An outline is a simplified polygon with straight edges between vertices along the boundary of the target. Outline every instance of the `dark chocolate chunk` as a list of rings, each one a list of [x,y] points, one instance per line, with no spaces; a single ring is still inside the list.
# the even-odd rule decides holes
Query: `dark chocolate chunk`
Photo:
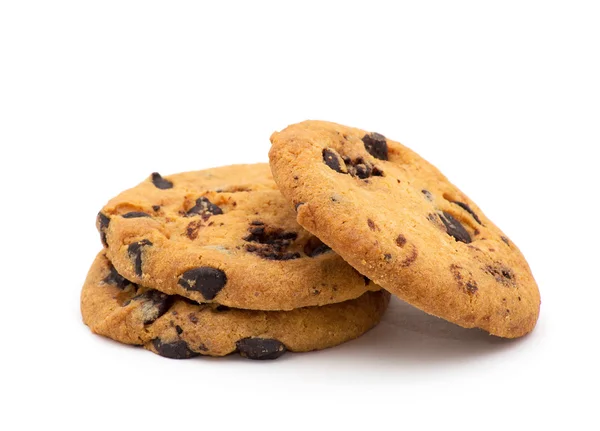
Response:
[[[153,205],[152,208],[155,212],[158,212],[160,209],[161,208],[160,205]]]
[[[167,312],[172,305],[175,299],[174,297],[158,291],[156,290],[149,290],[131,299],[140,303],[143,320],[144,325],[152,323]]]
[[[184,331],[178,324],[175,328],[178,335],[181,335]]]
[[[366,134],[362,139],[366,150],[374,157],[381,160],[388,160],[388,147],[386,139],[383,135],[376,133],[372,133],[370,134]]]
[[[108,247],[106,240],[106,230],[108,227],[110,222],[110,218],[101,212],[99,212],[97,216],[97,227],[100,234],[101,240],[102,243],[104,247]]]
[[[133,243],[128,246],[128,254],[131,259],[133,259],[135,268],[135,272],[138,277],[142,277],[142,247],[154,245],[149,240],[145,239],[140,241]]]
[[[161,176],[158,172],[154,172],[151,176],[151,180],[152,182],[157,188],[162,189],[169,189],[173,187],[173,183],[171,181],[167,180]]]
[[[110,284],[115,286],[121,289],[123,289],[132,283],[119,274],[112,264],[109,263],[109,273],[103,280],[104,283]]]
[[[462,224],[451,215],[444,211],[440,217],[445,227],[448,234],[453,237],[458,241],[466,243],[471,243],[471,237]]]
[[[325,253],[331,251],[331,248],[322,242],[319,238],[312,236],[309,240],[304,247],[304,252],[307,256],[311,257],[315,257]]]
[[[187,290],[195,291],[199,291],[207,301],[214,299],[219,292],[223,289],[227,282],[227,278],[225,273],[218,269],[206,266],[203,266],[189,270],[182,274],[179,280],[178,284]]]
[[[123,214],[122,215],[123,218],[128,218],[126,219],[133,218],[137,218],[148,217],[152,217],[148,214],[143,212],[139,212],[135,211],[134,212],[130,212]]]
[[[451,202],[459,206],[469,213],[474,218],[477,223],[481,225],[481,222],[479,218],[475,212],[466,204],[462,202],[456,201]]]
[[[343,161],[341,159],[338,153],[331,149],[325,148],[323,151],[323,159],[326,165],[333,170],[339,173],[346,173],[342,166]]]
[[[169,343],[163,343],[159,338],[155,338],[152,343],[158,354],[165,357],[173,359],[188,359],[199,355],[199,353],[194,352],[190,350],[186,342],[182,340],[177,341]]]
[[[265,360],[276,359],[285,353],[287,349],[283,343],[275,339],[253,338],[245,338],[238,341],[236,344],[241,356],[255,360]]]
[[[186,212],[186,216],[188,217],[196,215],[201,215],[205,220],[209,218],[213,215],[219,215],[224,213],[221,208],[211,202],[205,197],[201,197],[196,200],[196,205]]]

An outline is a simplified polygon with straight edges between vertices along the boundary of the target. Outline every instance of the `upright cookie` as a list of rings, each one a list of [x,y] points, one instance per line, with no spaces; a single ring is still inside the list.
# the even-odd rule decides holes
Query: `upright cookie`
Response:
[[[429,313],[466,327],[479,327],[495,335],[512,338],[524,335],[534,328],[539,314],[540,298],[538,288],[525,259],[517,247],[483,213],[477,206],[434,167],[411,150],[379,134],[322,121],[307,121],[289,127],[271,137],[270,161],[274,177],[283,195],[291,201],[296,209],[298,222],[329,246],[360,272],[402,299]]]
[[[277,189],[267,164],[230,166],[163,177],[156,173],[142,183],[111,200],[98,215],[98,225],[103,243],[107,246],[107,255],[118,271],[129,280],[171,295],[177,294],[199,302],[213,302],[236,308],[266,310],[290,310],[295,308],[328,304],[356,298],[366,292],[380,289],[361,275],[328,247],[297,224],[294,212]]]
[[[182,359],[200,355],[223,356],[236,351],[249,359],[275,359],[287,351],[303,352],[328,348],[358,337],[378,323],[389,303],[389,294],[384,291],[366,293],[356,299],[326,306],[301,308],[290,311],[250,311],[231,308],[215,304],[199,304],[185,298],[169,295],[133,284],[118,273],[102,251],[96,258],[89,272],[81,293],[81,309],[84,321],[93,332],[127,344],[140,345],[158,354],[171,358]]]

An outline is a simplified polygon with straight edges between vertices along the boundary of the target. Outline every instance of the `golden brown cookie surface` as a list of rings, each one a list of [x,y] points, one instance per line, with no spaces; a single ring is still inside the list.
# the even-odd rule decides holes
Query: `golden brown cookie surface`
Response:
[[[236,351],[251,359],[275,359],[287,350],[301,352],[328,348],[358,337],[378,323],[389,303],[389,295],[386,291],[368,292],[355,299],[326,306],[301,308],[290,311],[257,311],[236,309],[214,304],[199,304],[181,297],[168,295],[153,289],[149,289],[133,284],[121,276],[106,257],[104,251],[99,253],[90,269],[81,293],[81,309],[84,321],[93,332],[126,344],[141,345],[160,355],[177,359],[183,359],[200,355],[223,356]]]
[[[274,177],[283,195],[291,201],[296,209],[298,222],[338,253],[356,269],[400,298],[427,312],[466,327],[479,327],[495,335],[512,338],[524,335],[534,328],[539,314],[540,298],[538,288],[525,259],[516,246],[493,224],[473,202],[443,176],[437,169],[408,148],[379,134],[321,121],[307,121],[289,127],[271,137],[270,161]]]
[[[293,210],[277,189],[267,164],[229,166],[162,177],[155,173],[144,182],[112,199],[99,213],[97,224],[109,258],[119,272],[129,280],[171,295],[176,294],[187,297],[197,302],[212,302],[236,308],[265,310],[289,310],[301,307],[330,304],[356,298],[368,291],[380,289],[347,264],[344,260],[298,224]]]

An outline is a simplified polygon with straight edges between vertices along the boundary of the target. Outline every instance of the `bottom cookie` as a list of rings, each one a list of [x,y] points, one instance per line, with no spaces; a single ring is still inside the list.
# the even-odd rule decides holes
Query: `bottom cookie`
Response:
[[[102,251],[96,258],[89,272],[81,293],[81,309],[84,323],[95,333],[126,344],[141,345],[157,354],[174,359],[190,358],[199,355],[224,356],[237,351],[243,356],[252,359],[276,359],[287,351],[304,352],[332,347],[360,336],[379,322],[389,303],[389,295],[386,291],[368,292],[356,299],[329,305],[301,308],[288,311],[260,311],[235,309],[215,304],[200,304],[178,296],[172,296],[131,283],[118,274]]]

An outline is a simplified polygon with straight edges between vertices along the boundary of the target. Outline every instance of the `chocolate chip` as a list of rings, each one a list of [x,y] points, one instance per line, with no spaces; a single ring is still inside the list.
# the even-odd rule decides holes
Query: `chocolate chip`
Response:
[[[465,284],[465,288],[469,294],[472,294],[476,293],[478,289],[477,285],[472,282],[468,282]]]
[[[328,252],[331,251],[331,248],[322,242],[319,238],[312,236],[308,241],[304,247],[304,252],[307,256],[311,257],[315,257]]]
[[[481,225],[481,222],[479,218],[475,212],[466,204],[462,202],[457,201],[453,201],[451,202],[459,206],[469,213],[474,218],[477,223]]]
[[[270,260],[281,261],[293,260],[301,257],[299,252],[282,252],[267,248],[255,246],[256,245],[247,245],[246,248],[247,251],[255,254],[264,259]]]
[[[236,344],[241,356],[255,360],[265,360],[276,359],[285,353],[287,349],[284,344],[279,341],[274,339],[254,338],[245,338],[238,341]]]
[[[194,324],[196,324],[198,323],[198,319],[196,315],[193,313],[189,313],[188,317],[190,321]]]
[[[142,277],[142,247],[147,246],[153,246],[152,242],[146,239],[133,243],[128,246],[128,256],[134,260],[135,272],[138,277]]]
[[[382,172],[378,167],[374,166],[371,171],[371,176],[380,176],[378,177],[384,176],[383,170]]]
[[[104,283],[113,285],[121,289],[124,289],[132,283],[119,274],[112,264],[109,263],[109,274],[103,280]]]
[[[403,248],[405,245],[407,241],[404,235],[402,234],[400,234],[396,239],[396,243],[399,247]]]
[[[427,215],[427,219],[431,222],[435,224],[439,224],[440,217],[436,214],[432,213],[430,213]]]
[[[186,228],[186,235],[189,239],[194,240],[197,238],[199,231],[202,226],[202,221],[198,220],[197,220],[190,222]]]
[[[174,297],[158,291],[156,290],[149,290],[131,299],[140,303],[140,308],[143,318],[144,325],[152,323],[167,312],[171,307],[175,299]]]
[[[392,259],[392,255],[388,253],[384,254],[384,259],[386,262],[390,262]]]
[[[369,164],[364,163],[364,159],[358,159],[357,163],[353,166],[355,170],[354,175],[355,176],[361,179],[366,179],[370,177],[372,173],[372,166]]]
[[[443,212],[441,217],[440,217],[445,227],[448,234],[453,237],[457,240],[466,243],[471,243],[471,238],[469,234],[460,222],[447,212]]]
[[[286,245],[297,239],[298,234],[295,232],[287,232],[279,228],[271,228],[263,226],[253,227],[249,229],[250,235],[244,237],[244,241],[257,242],[261,244],[279,244],[283,243]]]
[[[178,335],[180,335],[184,332],[182,328],[181,328],[178,324],[175,328]]]
[[[485,272],[493,276],[497,282],[508,286],[512,286],[516,285],[516,277],[513,271],[509,268],[499,262],[497,262],[482,268]]]
[[[375,223],[372,219],[368,219],[367,222],[368,226],[372,231],[379,230],[378,226]]]
[[[104,247],[108,247],[106,240],[106,230],[108,227],[110,222],[110,218],[101,212],[100,211],[97,215],[97,228],[100,234],[101,240],[102,243]]]
[[[122,217],[128,219],[133,218],[152,217],[148,214],[143,212],[127,212],[129,213],[122,214]]]
[[[338,153],[333,149],[325,148],[322,153],[323,155],[323,159],[326,165],[333,170],[339,173],[346,173],[345,166],[343,169],[343,162],[340,157]]]
[[[161,208],[160,205],[153,205],[152,208],[155,212],[158,212],[160,209]]]
[[[366,150],[374,157],[381,160],[388,160],[388,147],[386,139],[383,135],[376,133],[372,133],[370,134],[366,134],[362,139]]]
[[[207,301],[214,299],[219,292],[223,289],[227,282],[227,278],[225,273],[218,269],[206,266],[192,269],[185,272],[180,277],[178,284],[187,290],[195,291],[199,291]]]
[[[250,234],[242,239],[253,244],[246,245],[246,251],[256,254],[262,258],[270,260],[277,260],[282,261],[295,259],[300,257],[300,253],[296,252],[289,252],[288,249],[292,242],[296,240],[298,235],[296,232],[287,232],[282,229],[266,226],[262,223],[259,225],[252,225],[249,229]]]
[[[154,172],[151,176],[151,180],[152,182],[157,188],[162,189],[169,189],[173,187],[173,183],[170,181],[163,178],[158,172]]]
[[[432,195],[428,190],[425,189],[421,190],[421,191],[427,200],[431,201],[433,200],[433,196]]]
[[[383,176],[383,172],[378,168],[373,165],[369,162],[360,157],[354,160],[353,160],[348,157],[344,157],[343,160],[347,168],[347,172],[353,177],[365,180],[366,183],[369,183],[368,178],[375,176]]]
[[[200,215],[206,220],[213,215],[217,215],[224,214],[220,207],[212,203],[205,197],[201,197],[196,200],[196,205],[189,210],[184,214],[188,217],[196,215]]]
[[[188,359],[199,355],[199,354],[189,349],[188,345],[185,341],[181,340],[169,343],[163,343],[159,338],[155,338],[152,343],[158,354],[165,357],[173,359]]]
[[[478,290],[478,286],[476,281],[475,281],[471,272],[456,264],[452,264],[450,267],[450,271],[451,271],[457,283],[464,291],[466,293],[470,295],[474,295]]]

